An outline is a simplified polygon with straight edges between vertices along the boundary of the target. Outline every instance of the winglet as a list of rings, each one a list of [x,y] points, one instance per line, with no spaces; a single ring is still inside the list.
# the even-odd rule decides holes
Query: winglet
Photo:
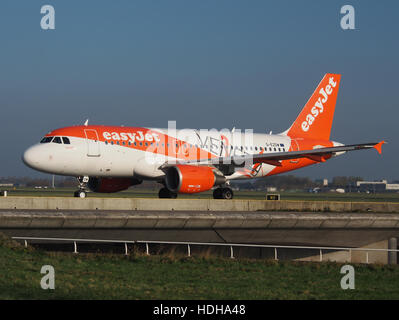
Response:
[[[385,141],[382,141],[373,146],[378,152],[380,155],[382,152],[382,145],[386,143]]]

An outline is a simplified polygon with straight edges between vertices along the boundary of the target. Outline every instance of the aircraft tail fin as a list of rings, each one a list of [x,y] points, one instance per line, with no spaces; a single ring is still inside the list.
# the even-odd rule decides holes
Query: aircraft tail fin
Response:
[[[310,98],[305,105],[295,121],[288,130],[283,133],[291,137],[297,137],[322,140],[329,140],[334,115],[335,107],[341,76],[340,74],[326,74],[323,78]]]

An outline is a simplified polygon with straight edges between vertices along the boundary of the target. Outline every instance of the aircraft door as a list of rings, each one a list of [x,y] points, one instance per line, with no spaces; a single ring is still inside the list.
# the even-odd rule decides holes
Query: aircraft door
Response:
[[[87,156],[92,157],[99,157],[100,155],[100,145],[97,131],[93,129],[84,129],[85,132],[87,144]]]

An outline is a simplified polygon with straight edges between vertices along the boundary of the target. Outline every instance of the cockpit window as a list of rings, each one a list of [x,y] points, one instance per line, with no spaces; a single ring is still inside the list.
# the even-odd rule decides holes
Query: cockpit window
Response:
[[[39,142],[42,143],[50,143],[52,141],[53,137],[45,137]]]
[[[65,137],[62,137],[63,143],[66,144],[70,144],[70,142],[69,138]]]
[[[54,137],[53,142],[52,140],[53,143],[62,144],[61,137]]]

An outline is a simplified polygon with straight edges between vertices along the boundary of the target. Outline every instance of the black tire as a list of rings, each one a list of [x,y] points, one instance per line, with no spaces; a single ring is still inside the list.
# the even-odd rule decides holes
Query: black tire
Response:
[[[165,188],[161,188],[159,191],[159,198],[163,198],[176,199],[177,197],[177,193],[171,192],[169,189]]]
[[[213,198],[216,199],[222,199],[222,188],[218,188],[214,190],[213,193]]]
[[[176,199],[177,197],[177,193],[175,193],[171,192],[171,197],[172,199]]]
[[[82,198],[82,199],[87,197],[87,195],[85,191],[83,190],[79,190],[74,192],[74,197],[81,198]]]
[[[159,195],[158,193],[159,198],[168,198],[167,195],[168,190],[165,188],[161,188],[159,191]]]
[[[222,199],[230,200],[233,199],[233,193],[232,189],[228,188],[222,188]]]

